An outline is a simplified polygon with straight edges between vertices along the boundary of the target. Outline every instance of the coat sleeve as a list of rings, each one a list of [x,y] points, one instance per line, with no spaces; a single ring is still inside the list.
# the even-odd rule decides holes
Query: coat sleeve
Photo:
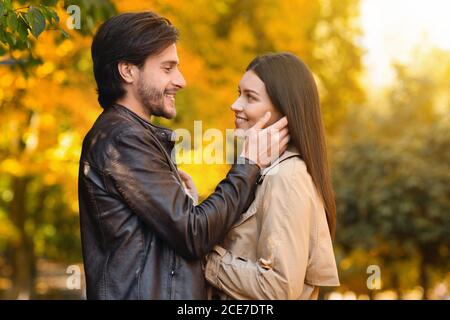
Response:
[[[275,175],[265,177],[269,180],[263,195],[259,239],[257,245],[257,261],[252,261],[234,254],[219,246],[215,246],[212,252],[208,255],[205,271],[207,281],[220,290],[235,299],[297,299],[302,293],[307,265],[310,233],[310,213],[311,209],[310,200],[306,191],[302,186],[301,177],[292,174],[294,169],[287,165]]]
[[[187,258],[198,258],[203,256],[211,250],[213,246],[223,239],[226,232],[244,210],[249,201],[253,196],[256,183],[259,176],[259,167],[254,164],[239,164],[232,167],[224,180],[222,180],[211,195],[199,205],[195,206],[192,199],[187,195],[176,174],[170,166],[167,158],[161,150],[154,137],[146,136],[128,130],[117,137],[107,152],[108,164],[105,170],[106,177],[117,194],[136,215],[179,254]]]

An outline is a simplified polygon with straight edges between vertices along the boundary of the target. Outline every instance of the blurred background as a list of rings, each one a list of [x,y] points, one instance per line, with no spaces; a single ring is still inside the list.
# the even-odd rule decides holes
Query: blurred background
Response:
[[[77,196],[77,178],[82,139],[102,110],[97,103],[90,49],[93,34],[100,23],[120,12],[150,10],[165,16],[180,30],[181,38],[178,47],[182,71],[188,83],[188,87],[177,95],[178,117],[173,121],[154,120],[168,127],[193,129],[193,120],[203,120],[203,130],[233,128],[233,115],[229,108],[237,94],[237,85],[248,63],[258,54],[276,51],[290,51],[306,62],[314,72],[320,91],[338,211],[338,224],[335,250],[342,287],[322,291],[322,299],[449,299],[450,271],[450,19],[450,1],[444,0],[240,0],[50,1],[0,0],[0,299],[84,299],[84,289]],[[194,178],[202,197],[207,196],[228,171],[228,165],[182,165]]]

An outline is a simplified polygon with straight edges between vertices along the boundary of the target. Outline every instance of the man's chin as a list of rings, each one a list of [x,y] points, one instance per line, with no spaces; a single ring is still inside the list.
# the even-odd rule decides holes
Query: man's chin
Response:
[[[171,107],[163,106],[158,108],[154,108],[151,113],[152,116],[158,117],[162,117],[166,119],[173,119],[176,115],[177,112],[176,111],[175,107],[169,106]]]
[[[176,107],[166,107],[164,110],[162,117],[166,118],[167,119],[172,119],[176,116],[177,112],[175,108]]]
[[[170,120],[174,118],[175,118],[176,114],[176,113],[177,112],[163,115],[163,118]]]

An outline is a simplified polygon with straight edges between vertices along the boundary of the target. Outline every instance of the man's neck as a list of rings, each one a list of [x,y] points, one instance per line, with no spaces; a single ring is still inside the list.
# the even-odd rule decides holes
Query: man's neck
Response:
[[[121,105],[136,114],[143,119],[147,121],[150,121],[151,117],[144,110],[140,102],[135,99],[124,97],[122,98],[117,100],[116,103]]]

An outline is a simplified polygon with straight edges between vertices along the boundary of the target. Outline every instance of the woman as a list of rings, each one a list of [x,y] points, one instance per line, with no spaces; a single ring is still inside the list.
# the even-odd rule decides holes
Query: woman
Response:
[[[313,76],[305,64],[289,52],[259,56],[251,62],[239,84],[239,96],[231,107],[235,114],[236,128],[248,129],[269,110],[272,115],[269,125],[282,117],[287,116],[291,141],[288,148],[277,161],[263,171],[254,201],[229,232],[221,245],[215,247],[206,259],[205,276],[211,286],[210,297],[224,299],[318,299],[319,286],[339,286],[339,281],[331,240],[335,233],[336,211],[327,159],[324,132],[317,89]]]

